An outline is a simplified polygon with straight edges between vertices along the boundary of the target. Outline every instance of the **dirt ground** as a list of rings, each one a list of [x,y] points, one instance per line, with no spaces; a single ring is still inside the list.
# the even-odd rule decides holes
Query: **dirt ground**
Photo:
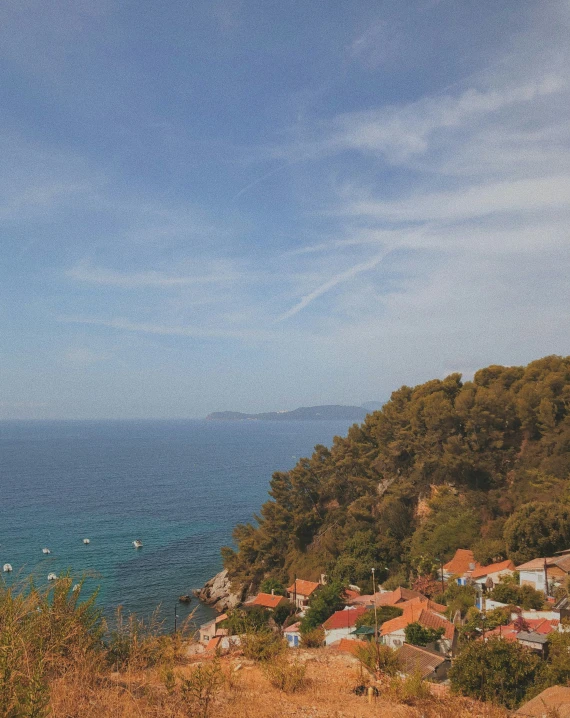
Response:
[[[219,663],[225,679],[208,712],[207,718],[284,718],[299,716],[306,718],[369,718],[373,716],[387,718],[505,718],[506,712],[487,705],[448,695],[423,699],[412,705],[398,704],[386,695],[386,684],[377,683],[380,694],[369,703],[367,695],[359,696],[353,692],[355,686],[371,680],[354,657],[331,650],[290,651],[288,658],[306,663],[306,685],[300,692],[286,693],[273,687],[260,665],[243,659],[240,655],[220,657]],[[88,675],[70,674],[52,687],[51,711],[55,718],[206,718],[204,714],[182,701],[178,688],[167,689],[164,669],[117,673],[95,681]],[[197,665],[207,665],[214,657],[197,654],[188,656],[184,662],[175,666],[173,670],[178,686],[184,677],[190,675]]]

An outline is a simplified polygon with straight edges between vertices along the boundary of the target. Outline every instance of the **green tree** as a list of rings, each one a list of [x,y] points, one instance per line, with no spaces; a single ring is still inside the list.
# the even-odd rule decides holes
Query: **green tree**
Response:
[[[385,622],[394,618],[401,616],[404,612],[397,606],[379,606],[376,611],[376,615],[373,609],[369,609],[356,620],[355,627],[366,626],[374,627],[376,619],[379,627]]]
[[[277,625],[282,626],[288,618],[294,614],[296,609],[292,602],[287,602],[282,604],[275,608],[272,614],[272,617]]]
[[[301,633],[305,633],[323,624],[334,612],[343,608],[344,604],[343,598],[344,592],[344,587],[339,581],[333,581],[322,587],[313,599],[311,604],[301,622],[300,628]]]
[[[273,578],[268,578],[263,580],[259,588],[260,591],[271,595],[272,591],[275,595],[286,596],[286,590],[282,583],[277,580]]]
[[[551,556],[557,551],[565,549],[570,545],[570,506],[558,503],[531,502],[520,507],[505,523],[504,536],[509,557],[518,565],[537,557]]]
[[[466,644],[455,660],[449,674],[453,691],[480,700],[497,703],[511,709],[516,708],[522,700],[537,675],[540,663],[540,658],[518,643],[511,643],[495,637],[486,641],[472,641]]]
[[[441,628],[437,629],[428,628],[423,626],[417,622],[412,622],[405,627],[405,639],[407,643],[418,646],[426,646],[439,640],[445,631]]]

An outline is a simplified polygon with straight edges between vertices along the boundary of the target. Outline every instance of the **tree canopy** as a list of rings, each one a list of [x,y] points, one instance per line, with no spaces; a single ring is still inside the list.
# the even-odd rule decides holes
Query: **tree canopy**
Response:
[[[473,380],[464,382],[459,374],[396,390],[381,410],[369,414],[361,425],[352,425],[346,437],[335,437],[332,447],[316,446],[312,457],[301,459],[291,471],[274,473],[270,485],[270,496],[253,523],[238,525],[233,533],[237,549],[223,548],[224,564],[234,582],[256,588],[267,578],[285,585],[296,575],[315,580],[324,570],[335,581],[358,584],[370,592],[372,566],[379,582],[389,576],[403,583],[418,575],[433,575],[441,561],[449,560],[457,548],[473,548],[484,562],[507,557],[517,562],[570,546],[570,357],[549,356],[522,367],[490,366],[475,373]]]

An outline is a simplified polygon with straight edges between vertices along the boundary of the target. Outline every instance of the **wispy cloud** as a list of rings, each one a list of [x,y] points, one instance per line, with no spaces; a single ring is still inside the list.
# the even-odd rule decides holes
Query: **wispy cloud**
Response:
[[[78,324],[105,327],[122,331],[168,336],[174,336],[201,339],[269,339],[272,333],[254,329],[243,329],[205,328],[201,327],[168,325],[146,322],[131,321],[125,318],[114,318],[108,319],[100,318],[62,315],[58,317],[58,321],[69,324]]]
[[[101,267],[96,267],[87,262],[81,262],[67,271],[67,276],[77,281],[98,285],[132,288],[153,287],[171,288],[199,285],[228,283],[236,280],[239,275],[229,267],[227,262],[218,262],[215,270],[208,274],[198,274],[174,275],[154,270],[139,272],[121,272]]]
[[[279,317],[277,321],[283,321],[292,317],[304,309],[315,300],[341,284],[351,280],[361,273],[372,270],[380,264],[386,255],[382,254],[376,256],[369,260],[353,266],[343,272],[337,274],[301,298],[294,306]]]

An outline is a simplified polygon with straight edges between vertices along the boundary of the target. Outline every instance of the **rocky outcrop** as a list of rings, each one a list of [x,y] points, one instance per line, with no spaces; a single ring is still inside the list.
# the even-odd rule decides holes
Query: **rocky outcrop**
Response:
[[[216,609],[217,611],[222,612],[235,607],[243,600],[242,592],[236,593],[232,591],[230,582],[227,570],[223,570],[205,583],[202,588],[194,591],[194,595],[202,602]]]

